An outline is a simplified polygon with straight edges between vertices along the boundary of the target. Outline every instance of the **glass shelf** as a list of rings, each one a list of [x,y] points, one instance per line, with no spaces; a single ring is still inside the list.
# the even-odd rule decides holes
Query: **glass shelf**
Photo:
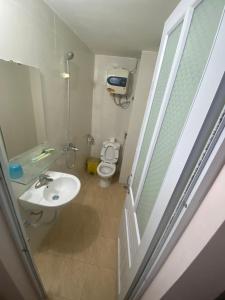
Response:
[[[55,162],[63,153],[62,149],[57,149],[57,148],[47,144],[41,144],[30,150],[25,152],[20,155],[13,158],[13,159],[9,160],[9,164],[12,163],[18,163],[22,166],[23,170],[23,176],[17,179],[13,179],[9,177],[11,181],[25,185],[29,184],[36,179],[39,175],[48,170],[49,166]],[[49,156],[45,157],[40,160],[34,162],[34,158],[38,157],[41,153],[42,154],[44,149],[48,149],[49,148],[54,148],[54,151],[51,152]]]

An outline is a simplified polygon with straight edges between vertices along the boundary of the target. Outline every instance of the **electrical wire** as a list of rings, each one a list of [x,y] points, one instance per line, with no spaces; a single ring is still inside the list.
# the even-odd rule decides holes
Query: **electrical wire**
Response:
[[[116,95],[113,94],[113,99],[115,104],[121,108],[124,109],[128,109],[131,102],[132,101],[128,100],[128,97],[126,96],[123,97],[122,95],[117,95],[117,98]],[[123,100],[124,99],[126,100]]]
[[[112,94],[113,99],[115,104],[121,108],[124,109],[128,109],[130,105],[131,101],[127,99],[129,98],[126,96]],[[138,64],[138,59],[136,59],[136,64],[134,68],[130,71],[129,72],[133,75],[137,72]]]
[[[137,70],[138,66],[138,62],[139,62],[137,58],[136,60],[136,64],[134,68],[134,70],[133,68],[130,72],[131,74],[135,74]]]

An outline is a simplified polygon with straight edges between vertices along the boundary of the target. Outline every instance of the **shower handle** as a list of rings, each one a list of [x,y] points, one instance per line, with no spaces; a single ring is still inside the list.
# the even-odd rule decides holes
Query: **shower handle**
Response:
[[[71,150],[75,152],[80,150],[78,149],[80,148],[78,148],[72,143],[68,143],[70,144],[66,144],[63,149],[65,150],[63,151],[67,151],[66,152]]]
[[[74,145],[71,143],[69,143],[69,150],[78,151],[79,151],[79,148],[78,148]]]

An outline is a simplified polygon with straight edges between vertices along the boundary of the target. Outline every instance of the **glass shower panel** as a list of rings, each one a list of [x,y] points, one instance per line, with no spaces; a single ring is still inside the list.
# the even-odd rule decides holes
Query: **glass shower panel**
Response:
[[[135,199],[142,171],[145,163],[147,153],[151,140],[157,118],[160,108],[165,90],[168,78],[170,73],[173,60],[174,56],[177,46],[182,26],[183,22],[182,22],[172,31],[168,37],[168,39],[162,64],[157,84],[153,101],[146,128],[143,141],[136,168],[132,185],[132,191]]]
[[[171,159],[192,103],[209,56],[225,2],[225,0],[205,0],[198,5],[195,10],[182,57],[167,109],[153,154],[138,205],[137,210],[137,218],[141,237],[142,236],[148,222],[154,205]]]

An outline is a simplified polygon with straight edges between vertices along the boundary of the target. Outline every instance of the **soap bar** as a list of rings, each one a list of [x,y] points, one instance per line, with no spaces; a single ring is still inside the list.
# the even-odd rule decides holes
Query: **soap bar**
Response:
[[[21,165],[22,164],[16,163],[10,163],[9,166],[9,174],[10,178],[15,179],[17,179],[23,176],[23,169]]]

